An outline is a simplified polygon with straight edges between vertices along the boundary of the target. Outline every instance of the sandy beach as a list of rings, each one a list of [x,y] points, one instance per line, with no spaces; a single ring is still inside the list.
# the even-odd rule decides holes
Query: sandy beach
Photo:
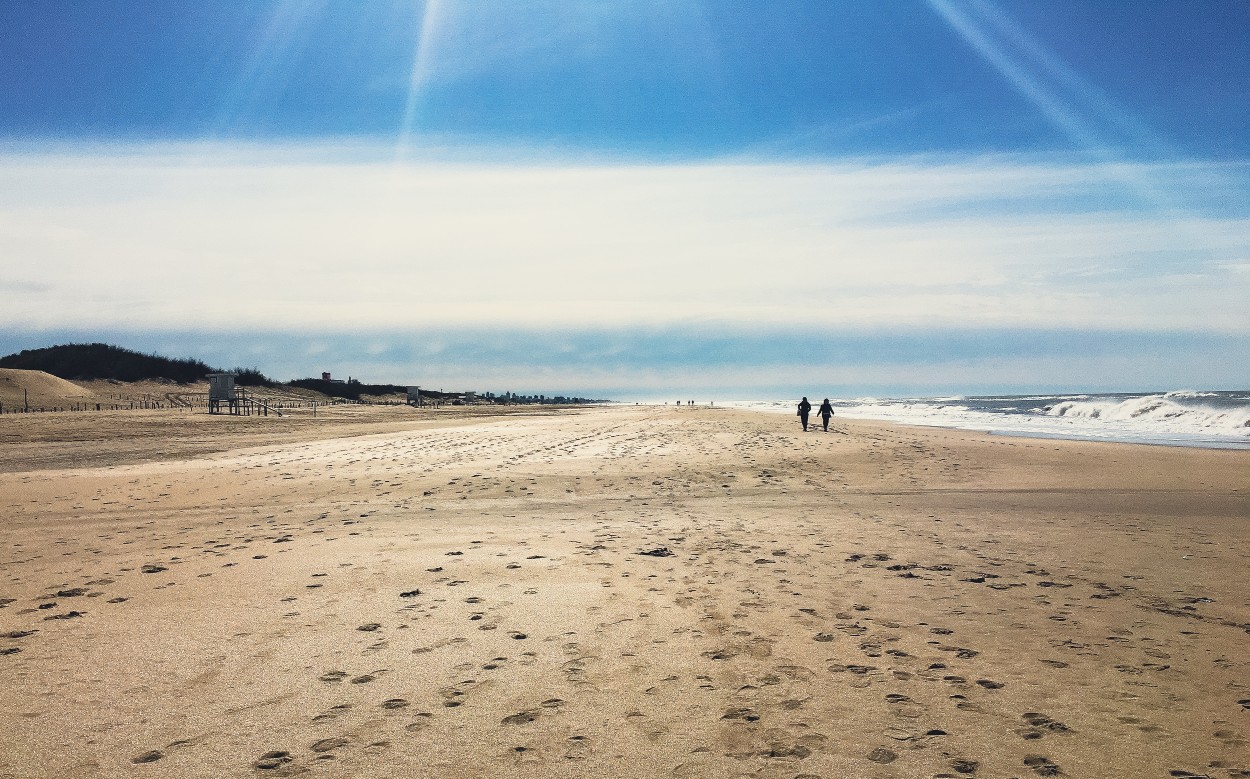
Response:
[[[1250,777],[1250,453],[1016,438],[835,419],[834,431],[803,433],[794,418],[718,408],[629,407],[504,413],[340,406],[313,417],[229,418],[176,410],[2,416],[0,425],[0,778],[310,776],[337,777]]]

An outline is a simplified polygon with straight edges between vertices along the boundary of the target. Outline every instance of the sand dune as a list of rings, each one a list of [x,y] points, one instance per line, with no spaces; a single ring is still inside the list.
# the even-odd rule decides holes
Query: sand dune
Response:
[[[269,446],[225,451],[229,441],[169,459],[157,446],[131,450],[126,463],[1,473],[0,777],[128,776],[725,777],[1250,776],[1250,522],[1250,461],[1244,453],[1011,439],[942,430],[838,422],[838,432],[803,434],[789,418],[719,410],[629,407],[538,415],[393,417],[393,429],[271,427]],[[55,434],[18,444],[40,466],[57,465]],[[122,435],[101,422],[99,441]]]
[[[90,390],[42,371],[0,368],[0,402],[7,408],[21,408],[25,399],[32,407],[62,407],[94,399],[94,395]]]

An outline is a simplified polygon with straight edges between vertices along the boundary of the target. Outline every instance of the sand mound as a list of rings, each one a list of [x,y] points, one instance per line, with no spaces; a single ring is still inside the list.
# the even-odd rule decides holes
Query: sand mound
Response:
[[[13,369],[0,369],[0,401],[7,407],[17,407],[22,405],[25,391],[27,402],[33,407],[61,407],[94,399],[94,393],[80,386],[42,371]]]

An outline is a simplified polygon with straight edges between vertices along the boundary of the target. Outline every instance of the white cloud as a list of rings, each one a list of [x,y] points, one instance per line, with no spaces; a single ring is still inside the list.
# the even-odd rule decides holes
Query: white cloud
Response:
[[[1250,251],[1250,198],[1230,182],[1245,166],[1189,165],[1132,166],[1131,176],[1171,182],[1178,199],[1218,184],[1237,207],[1213,217],[1166,217],[1142,208],[1116,184],[1124,168],[1005,158],[796,164],[582,165],[418,161],[393,166],[387,154],[355,149],[263,147],[229,152],[193,146],[0,154],[0,253],[17,285],[7,289],[0,325],[15,327],[406,328],[455,324],[602,326],[717,321],[751,324],[1103,327],[1250,330],[1250,278],[1239,272],[1175,281],[1221,265],[1236,270]]]

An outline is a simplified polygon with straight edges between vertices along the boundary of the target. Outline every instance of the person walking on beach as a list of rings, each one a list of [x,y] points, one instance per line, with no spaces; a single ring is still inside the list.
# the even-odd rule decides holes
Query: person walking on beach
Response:
[[[811,405],[807,398],[804,396],[798,406],[797,414],[800,418],[804,432],[806,432],[808,428],[808,422]]]
[[[822,404],[819,408],[818,412],[822,420],[824,432],[828,432],[829,423],[830,419],[834,414],[832,407],[828,398],[825,398]]]

